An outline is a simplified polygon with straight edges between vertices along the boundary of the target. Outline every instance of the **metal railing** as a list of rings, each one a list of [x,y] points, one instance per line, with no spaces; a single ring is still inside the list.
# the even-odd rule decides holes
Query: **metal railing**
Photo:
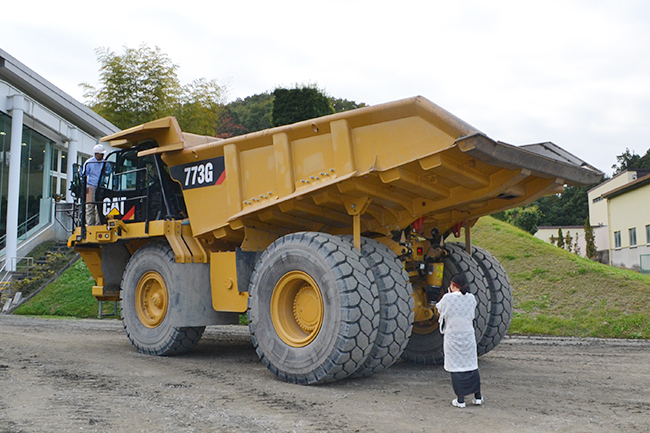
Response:
[[[17,230],[17,234],[18,238],[26,235],[29,230],[36,226],[38,221],[40,218],[40,213],[34,215],[19,225]],[[0,237],[0,250],[6,246],[6,239],[7,235],[6,234]]]
[[[30,276],[31,269],[33,266],[34,261],[33,257],[10,257],[9,260],[11,264],[10,269],[10,272],[14,273],[24,272],[27,278],[31,277]],[[21,265],[22,261],[27,262]]]
[[[4,291],[10,284],[13,277],[16,273],[24,272],[26,274],[26,278],[29,278],[34,261],[33,257],[12,257],[5,261],[5,262],[0,270],[0,291]],[[26,263],[22,265],[20,263],[24,261]]]
[[[7,264],[6,260],[1,269],[0,270],[0,291],[4,290],[9,284],[11,280],[12,275],[10,271],[6,271]]]

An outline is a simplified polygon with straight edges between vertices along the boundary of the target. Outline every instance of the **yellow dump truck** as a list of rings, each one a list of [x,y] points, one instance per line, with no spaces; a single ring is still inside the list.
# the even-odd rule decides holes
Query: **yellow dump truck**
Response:
[[[505,335],[512,313],[512,289],[505,271],[491,253],[471,245],[470,229],[479,217],[532,202],[542,196],[562,192],[564,185],[588,185],[598,181],[602,173],[552,143],[517,147],[496,141],[424,98],[418,97],[341,113],[224,140],[184,133],[171,116],[103,138],[118,150],[107,157],[93,203],[85,202],[83,175],[74,180],[80,210],[89,205],[98,207],[100,225],[87,225],[82,210],[68,244],[78,251],[97,282],[91,292],[100,301],[120,301],[123,326],[132,344],[143,353],[167,356],[184,352],[196,345],[207,325],[238,323],[239,314],[247,312],[252,342],[263,363],[281,380],[302,384],[312,384],[377,373],[402,358],[419,363],[440,363],[444,356],[435,305],[452,275],[463,272],[478,302],[475,324],[479,355],[492,350]],[[464,243],[446,242],[452,233],[459,236],[463,228]]]

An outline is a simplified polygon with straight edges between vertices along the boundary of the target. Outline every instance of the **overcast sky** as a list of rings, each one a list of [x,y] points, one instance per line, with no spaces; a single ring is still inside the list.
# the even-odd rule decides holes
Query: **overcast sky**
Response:
[[[3,2],[0,47],[70,95],[84,103],[79,82],[97,85],[99,63],[94,49],[102,46],[121,54],[124,46],[136,48],[143,43],[160,47],[179,67],[179,78],[184,85],[197,78],[215,79],[229,86],[229,101],[297,83],[315,83],[330,95],[372,105],[418,95],[426,97],[497,140],[515,144],[551,141],[607,173],[626,147],[643,156],[650,146],[650,0],[597,0],[527,1],[523,0],[327,1],[176,1],[114,0],[109,2],[36,0]]]

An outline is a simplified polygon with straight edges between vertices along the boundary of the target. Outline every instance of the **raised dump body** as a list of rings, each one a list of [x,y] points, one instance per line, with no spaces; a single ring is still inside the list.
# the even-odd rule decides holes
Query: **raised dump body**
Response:
[[[587,185],[598,181],[602,173],[551,143],[517,147],[495,141],[424,98],[419,97],[332,115],[225,140],[182,133],[173,117],[162,119],[103,138],[121,151],[109,155],[96,196],[103,225],[86,227],[83,220],[70,239],[88,265],[97,282],[92,293],[100,300],[121,300],[124,325],[133,344],[143,352],[173,355],[196,344],[204,326],[237,320],[237,313],[248,312],[251,334],[261,360],[281,379],[298,383],[314,383],[373,373],[388,367],[401,356],[417,362],[433,363],[442,361],[442,343],[434,304],[452,274],[464,272],[478,301],[476,327],[479,354],[493,349],[505,333],[511,316],[511,288],[506,273],[490,253],[470,245],[469,229],[479,217],[529,203],[540,197],[562,191],[564,184]],[[465,227],[466,245],[445,242],[450,233],[459,233]]]

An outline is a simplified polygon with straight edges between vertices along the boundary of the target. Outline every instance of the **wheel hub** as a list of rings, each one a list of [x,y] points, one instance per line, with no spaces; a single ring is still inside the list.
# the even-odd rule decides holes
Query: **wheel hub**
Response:
[[[161,324],[166,315],[168,303],[168,294],[164,280],[161,275],[153,271],[148,271],[139,280],[136,290],[135,302],[136,312],[141,323],[148,328],[155,328]]]
[[[283,276],[275,286],[271,301],[271,316],[275,330],[280,338],[287,344],[293,347],[304,347],[316,338],[323,322],[324,309],[321,292],[315,281],[307,274],[301,271],[291,271]]]
[[[293,310],[295,319],[300,328],[308,333],[314,330],[318,326],[322,312],[321,302],[318,295],[312,287],[308,285],[304,285],[298,292],[294,300]]]

